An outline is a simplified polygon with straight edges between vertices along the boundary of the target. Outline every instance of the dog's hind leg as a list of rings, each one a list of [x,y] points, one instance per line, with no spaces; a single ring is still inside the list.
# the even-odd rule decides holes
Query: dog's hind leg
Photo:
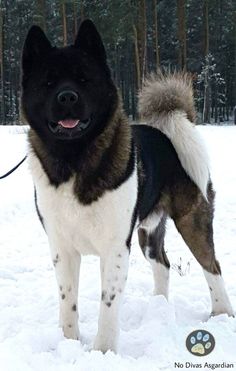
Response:
[[[162,216],[162,217],[157,227],[153,229],[149,229],[147,223],[147,228],[140,227],[138,231],[139,243],[143,253],[145,257],[150,263],[152,268],[154,280],[154,295],[164,295],[168,300],[169,280],[169,273],[170,265],[166,254],[164,248],[165,227],[166,221],[166,216]]]
[[[104,353],[109,350],[116,352],[117,348],[119,333],[119,318],[120,306],[122,299],[127,278],[128,266],[129,252],[127,246],[122,249],[117,249],[113,247],[110,247],[106,255],[101,257],[101,296],[100,311],[98,325],[98,330],[93,349],[102,351]]]
[[[222,279],[220,266],[215,256],[213,236],[213,211],[214,192],[211,190],[211,184],[208,188],[208,202],[204,199],[200,193],[199,193],[197,201],[192,204],[186,214],[181,215],[175,207],[175,213],[173,217],[176,227],[193,254],[202,267],[208,284],[212,303],[212,315],[217,315],[223,313],[233,316],[233,310],[226,292],[223,279]],[[185,202],[189,203],[189,199]]]

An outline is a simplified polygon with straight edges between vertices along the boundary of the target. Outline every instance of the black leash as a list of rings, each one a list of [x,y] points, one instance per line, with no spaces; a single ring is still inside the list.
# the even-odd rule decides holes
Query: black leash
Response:
[[[27,157],[27,154],[18,164],[5,174],[1,176],[0,175],[0,179],[6,178],[7,177],[11,174],[25,161]]]

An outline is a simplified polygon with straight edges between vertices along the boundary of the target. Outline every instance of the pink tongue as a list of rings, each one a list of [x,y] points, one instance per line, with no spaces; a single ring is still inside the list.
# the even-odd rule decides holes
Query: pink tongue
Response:
[[[72,128],[76,127],[79,123],[79,120],[68,119],[66,120],[62,120],[57,123],[65,128]]]

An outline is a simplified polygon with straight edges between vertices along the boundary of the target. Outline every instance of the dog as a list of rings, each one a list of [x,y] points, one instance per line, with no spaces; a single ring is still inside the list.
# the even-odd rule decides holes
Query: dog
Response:
[[[74,44],[63,48],[52,47],[44,32],[37,26],[32,26],[25,40],[22,57],[22,111],[31,128],[28,135],[29,147],[29,164],[35,188],[35,201],[38,214],[47,234],[58,286],[60,307],[60,324],[66,338],[79,339],[77,295],[81,254],[95,254],[100,257],[101,271],[101,298],[98,331],[93,348],[105,352],[109,350],[117,351],[119,331],[119,310],[127,278],[129,253],[133,230],[137,227],[140,246],[144,255],[151,264],[155,283],[154,294],[168,297],[169,263],[164,247],[165,225],[168,217],[172,218],[178,231],[203,269],[210,291],[213,316],[222,313],[234,314],[225,289],[219,264],[215,257],[212,226],[214,207],[214,193],[210,177],[207,150],[194,124],[195,115],[191,83],[186,74],[179,73],[153,76],[147,79],[139,96],[139,112],[145,123],[130,125],[122,107],[121,99],[111,77],[102,40],[94,24],[89,20],[83,20]]]

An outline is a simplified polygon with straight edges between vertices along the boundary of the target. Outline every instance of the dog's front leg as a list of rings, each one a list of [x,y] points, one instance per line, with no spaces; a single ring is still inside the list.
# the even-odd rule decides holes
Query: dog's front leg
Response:
[[[55,270],[58,285],[59,297],[59,309],[60,313],[59,316],[60,326],[63,330],[64,336],[71,339],[79,339],[78,316],[78,307],[77,303],[78,299],[78,293],[79,271],[81,258],[79,254],[74,250],[68,252],[63,244],[63,240],[52,243],[50,243],[51,249],[51,253]]]
[[[107,256],[101,257],[101,286],[102,290],[98,326],[98,332],[95,340],[94,349],[102,351],[104,353],[109,350],[116,352],[119,334],[119,316],[120,306],[127,278],[128,264],[129,252],[127,247],[120,249],[112,249],[107,254]]]

